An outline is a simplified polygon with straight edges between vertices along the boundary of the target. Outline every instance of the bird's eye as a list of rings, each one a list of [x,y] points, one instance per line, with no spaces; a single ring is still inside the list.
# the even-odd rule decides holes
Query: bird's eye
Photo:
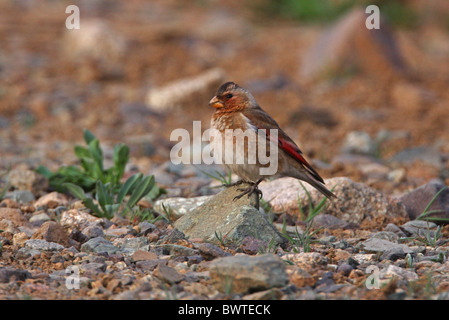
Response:
[[[230,93],[228,94],[227,94],[224,96],[228,99],[232,98],[234,96]]]

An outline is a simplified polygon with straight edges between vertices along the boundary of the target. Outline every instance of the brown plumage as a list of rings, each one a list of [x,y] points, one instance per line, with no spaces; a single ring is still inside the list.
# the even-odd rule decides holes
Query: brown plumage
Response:
[[[261,193],[256,186],[265,178],[272,175],[280,177],[285,176],[293,177],[311,184],[328,198],[336,196],[324,186],[324,181],[314,168],[309,164],[296,144],[279,126],[275,120],[260,107],[250,92],[233,82],[227,82],[219,87],[214,97],[210,100],[209,105],[216,109],[211,121],[211,126],[224,140],[226,129],[232,129],[235,134],[232,141],[234,149],[233,161],[228,161],[224,165],[246,182],[253,186],[245,191],[239,197],[245,194],[250,194],[254,192]],[[271,156],[269,145],[277,147],[277,170],[271,174],[261,173],[261,168],[269,168],[270,164],[262,163],[258,157],[255,163],[250,163],[250,152],[254,151],[258,152],[259,143],[266,143],[267,157]],[[246,130],[250,132],[261,133],[265,128],[266,136],[255,135],[258,141],[252,141],[248,138],[243,145],[237,146],[239,139],[244,140],[243,134]],[[218,139],[212,139],[211,143],[215,146],[214,151],[221,148],[223,155],[223,162],[225,162],[226,151],[223,146],[217,144]],[[276,129],[277,137],[270,135],[270,129]],[[236,161],[239,155],[245,159],[243,163]]]

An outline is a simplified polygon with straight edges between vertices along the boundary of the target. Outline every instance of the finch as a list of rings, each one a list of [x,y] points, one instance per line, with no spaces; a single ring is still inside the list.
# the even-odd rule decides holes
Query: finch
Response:
[[[216,109],[211,120],[211,128],[216,136],[211,138],[211,145],[214,151],[221,150],[222,163],[242,180],[231,185],[238,185],[244,183],[251,185],[246,189],[239,189],[242,193],[235,198],[239,198],[246,194],[250,196],[253,192],[263,196],[258,188],[259,183],[269,176],[280,177],[292,177],[307,182],[328,198],[336,197],[333,193],[324,186],[324,181],[314,168],[307,162],[299,148],[291,138],[282,130],[274,119],[260,107],[251,93],[233,82],[226,82],[219,87],[214,97],[210,101],[208,105]],[[275,172],[267,173],[260,169],[267,169],[269,165],[258,158],[250,162],[250,152],[258,153],[258,148],[265,147],[266,155],[274,154],[269,147],[271,145],[277,148],[277,167]],[[226,156],[227,149],[223,148],[226,132],[232,132],[232,139],[233,148],[237,149],[232,155],[231,162]],[[245,144],[240,147],[236,145],[238,139],[244,139],[250,135],[244,133],[255,133],[256,141],[250,142],[248,137]],[[244,161],[235,161],[240,155]],[[264,131],[264,135],[259,134]]]

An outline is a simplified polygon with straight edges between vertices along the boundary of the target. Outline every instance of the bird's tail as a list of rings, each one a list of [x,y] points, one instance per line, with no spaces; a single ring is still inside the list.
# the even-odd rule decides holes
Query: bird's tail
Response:
[[[307,174],[306,174],[308,179],[304,179],[304,180],[315,188],[328,198],[330,199],[335,198],[337,198],[337,196],[332,192],[328,189],[326,187],[324,184],[311,177]]]

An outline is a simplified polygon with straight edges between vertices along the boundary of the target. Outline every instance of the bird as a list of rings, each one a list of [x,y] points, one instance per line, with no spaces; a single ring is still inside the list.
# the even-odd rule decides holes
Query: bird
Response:
[[[234,82],[226,82],[220,86],[214,96],[209,102],[209,106],[215,108],[210,125],[211,129],[217,135],[212,138],[210,143],[214,152],[221,150],[222,164],[241,179],[236,182],[225,186],[240,185],[244,183],[251,187],[237,190],[244,191],[233,199],[237,200],[246,194],[249,195],[256,193],[262,198],[262,193],[257,186],[268,177],[292,177],[306,182],[315,188],[328,198],[336,198],[335,194],[326,188],[324,180],[305,158],[302,152],[293,140],[282,130],[278,124],[268,113],[263,110],[249,91]],[[268,164],[262,164],[258,158],[252,164],[249,160],[249,153],[251,148],[257,148],[259,144],[251,143],[248,139],[242,150],[236,150],[231,161],[225,161],[226,151],[223,147],[227,129],[231,132],[236,132],[232,142],[234,148],[236,148],[236,139],[245,132],[255,133],[264,132],[266,136],[255,135],[258,142],[266,144],[266,150],[272,150],[268,148],[269,143],[277,147],[277,170],[270,174],[261,174],[261,168],[267,168]],[[243,158],[243,162],[236,162],[235,160],[239,153]],[[270,134],[272,129],[276,129],[277,136]]]

